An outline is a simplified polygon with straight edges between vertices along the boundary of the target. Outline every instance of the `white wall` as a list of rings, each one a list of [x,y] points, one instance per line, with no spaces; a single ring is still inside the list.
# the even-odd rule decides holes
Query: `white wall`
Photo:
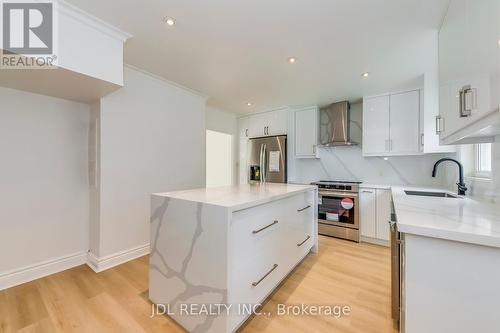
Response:
[[[238,158],[238,150],[239,140],[238,131],[237,114],[221,110],[208,106],[207,105],[206,112],[206,129],[209,130],[230,134],[233,138],[232,142],[233,150],[232,157],[233,155],[233,184],[238,184],[238,167],[239,163]]]
[[[432,168],[435,162],[440,158],[454,155],[433,154],[418,156],[391,157],[387,160],[381,157],[362,157],[361,146],[353,147],[319,148],[320,159],[289,159],[289,181],[303,183],[321,180],[359,180],[366,183],[381,184],[425,185],[448,186],[446,175],[447,167],[442,170],[437,178],[431,178]],[[360,143],[362,134],[362,103],[351,105],[351,137],[352,141]],[[293,137],[289,136],[289,142],[293,142]]]
[[[89,112],[89,105],[4,88],[0,88],[0,254],[0,276],[8,271],[15,271],[25,267],[79,253],[86,253],[88,246],[89,193],[88,186],[87,159]]]
[[[99,249],[93,254],[100,258],[150,244],[150,193],[205,187],[205,98],[168,82],[131,68],[125,67],[125,87],[102,99],[100,105],[100,187],[99,227]]]

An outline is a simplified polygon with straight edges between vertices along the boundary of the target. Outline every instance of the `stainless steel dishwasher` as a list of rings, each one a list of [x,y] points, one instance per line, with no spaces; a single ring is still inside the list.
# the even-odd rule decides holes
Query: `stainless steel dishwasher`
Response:
[[[391,233],[391,293],[392,317],[397,323],[400,332],[404,332],[404,320],[405,316],[404,297],[404,285],[405,263],[404,235],[398,231],[397,218],[394,207],[394,203],[392,203],[391,221],[389,221]]]

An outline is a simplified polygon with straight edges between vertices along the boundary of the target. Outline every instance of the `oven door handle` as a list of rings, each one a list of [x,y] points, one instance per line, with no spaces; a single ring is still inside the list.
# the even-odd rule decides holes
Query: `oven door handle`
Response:
[[[319,195],[323,196],[324,197],[338,197],[357,198],[358,196],[358,194],[357,193],[349,192],[350,193],[344,192],[337,192],[323,191],[319,191]]]

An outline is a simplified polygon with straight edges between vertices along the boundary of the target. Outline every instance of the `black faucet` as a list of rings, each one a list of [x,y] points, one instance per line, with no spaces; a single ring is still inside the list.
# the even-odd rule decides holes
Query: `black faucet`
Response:
[[[467,190],[466,184],[464,182],[463,166],[460,162],[454,159],[450,158],[442,158],[436,162],[433,168],[432,175],[432,177],[436,177],[437,168],[440,163],[447,161],[453,162],[457,164],[459,169],[459,182],[457,183],[458,187],[458,195],[464,195]]]

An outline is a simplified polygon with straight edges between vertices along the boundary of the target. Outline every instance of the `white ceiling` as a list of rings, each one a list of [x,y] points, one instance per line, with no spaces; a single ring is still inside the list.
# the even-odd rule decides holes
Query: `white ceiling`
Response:
[[[228,111],[244,113],[267,110],[286,105],[322,105],[344,99],[357,100],[364,95],[405,88],[412,85],[432,62],[432,45],[435,41],[435,31],[439,27],[449,0],[225,0],[68,0],[69,2],[133,35],[125,46],[125,61],[129,63],[209,96],[209,104]],[[174,17],[177,23],[174,27],[168,27],[161,19],[166,16]],[[287,62],[289,56],[297,57],[297,62],[292,65]],[[368,80],[361,77],[362,72],[372,72]],[[246,105],[248,101],[252,102],[252,108]]]

